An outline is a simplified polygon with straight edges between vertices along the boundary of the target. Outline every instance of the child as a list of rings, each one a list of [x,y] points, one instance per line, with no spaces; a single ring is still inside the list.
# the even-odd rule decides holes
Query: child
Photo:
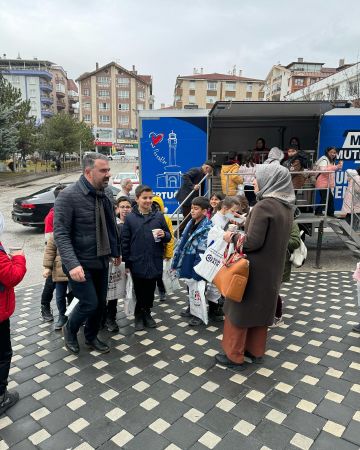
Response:
[[[179,242],[176,248],[172,265],[172,269],[177,270],[179,278],[192,279],[199,281],[203,279],[192,268],[200,262],[201,256],[205,251],[207,247],[207,240],[209,231],[212,227],[212,223],[207,217],[207,211],[209,207],[209,202],[207,198],[203,197],[197,197],[192,200],[191,207],[191,220],[186,226]],[[188,324],[193,326],[202,324],[202,320],[190,314],[190,306],[180,314],[184,317],[192,317]]]
[[[131,212],[132,208],[131,201],[129,197],[124,196],[120,196],[116,201],[116,205],[117,225],[119,232],[120,242],[122,237],[122,231],[126,216]],[[110,299],[107,303],[104,316],[104,327],[106,327],[108,331],[113,332],[118,332],[119,328],[116,321],[117,309],[117,299]],[[126,264],[120,263],[124,266]]]
[[[218,210],[211,220],[214,226],[221,229],[221,230],[225,230],[231,219],[235,217],[234,214],[237,214],[238,210],[239,210],[240,204],[239,200],[235,197],[227,196],[224,200],[220,202],[218,206]]]
[[[210,198],[210,207],[209,207],[207,216],[210,220],[212,218],[217,211],[217,208],[219,204],[225,197],[224,193],[216,192],[212,194],[212,195]]]
[[[155,328],[157,324],[151,315],[157,279],[162,276],[163,268],[164,244],[170,242],[171,236],[163,214],[152,209],[153,193],[151,187],[144,185],[139,185],[135,191],[136,204],[132,211],[126,218],[122,232],[122,257],[126,267],[131,273],[133,281],[136,298],[135,315],[135,331],[142,331],[144,327]]]
[[[174,251],[174,235],[172,223],[171,218],[164,214],[165,210],[164,204],[162,199],[158,196],[153,196],[153,204],[157,211],[160,211],[164,216],[169,230],[171,235],[171,241],[165,244],[164,251],[164,260],[168,260],[172,259]],[[157,286],[159,293],[159,297],[160,301],[166,301],[166,292],[164,284],[160,276],[157,281]]]
[[[10,336],[10,317],[13,313],[15,308],[15,299],[14,286],[18,285],[26,274],[26,262],[24,254],[22,250],[12,251],[9,256],[0,242],[0,416],[8,409],[16,403],[19,399],[19,395],[17,391],[7,392],[8,376],[11,364],[12,350]],[[0,235],[3,233],[5,221],[2,214],[0,212]]]

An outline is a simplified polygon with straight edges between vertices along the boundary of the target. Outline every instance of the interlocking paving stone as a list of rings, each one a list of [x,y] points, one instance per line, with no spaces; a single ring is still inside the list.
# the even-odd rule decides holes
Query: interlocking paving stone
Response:
[[[348,272],[308,273],[292,274],[292,281],[282,286],[285,325],[270,330],[265,360],[263,365],[248,364],[242,373],[215,365],[214,357],[221,349],[222,323],[211,323],[207,326],[190,327],[179,314],[186,304],[185,292],[170,297],[166,303],[155,302],[154,315],[159,327],[135,333],[132,321],[125,318],[120,301],[118,311],[119,334],[102,331],[102,337],[111,347],[111,352],[103,355],[85,349],[82,327],[79,334],[81,353],[77,356],[69,354],[65,348],[61,333],[53,331],[53,323],[43,323],[39,318],[41,286],[17,290],[17,310],[12,319],[12,334],[14,353],[9,387],[17,388],[22,398],[0,421],[1,446],[17,450],[78,448],[78,450],[127,448],[168,449],[273,449],[354,449],[360,447],[360,381],[360,335],[351,331],[352,324],[357,323],[356,286]]]

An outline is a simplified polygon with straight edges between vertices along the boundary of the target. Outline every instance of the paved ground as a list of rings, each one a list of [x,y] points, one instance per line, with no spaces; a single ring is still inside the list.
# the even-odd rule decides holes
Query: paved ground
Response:
[[[245,372],[237,373],[214,364],[214,356],[220,349],[222,325],[214,324],[193,329],[178,315],[186,300],[184,291],[154,308],[158,329],[134,333],[133,324],[124,318],[120,305],[118,315],[121,334],[103,334],[113,348],[109,354],[102,355],[82,349],[78,358],[65,351],[61,335],[52,330],[52,325],[41,323],[38,316],[41,286],[18,290],[18,307],[12,322],[14,354],[10,385],[20,391],[21,401],[0,418],[0,449],[24,450],[43,449],[152,449],[263,449],[357,450],[360,446],[360,335],[350,331],[358,319],[354,283],[349,272],[324,273],[296,273],[291,282],[283,286],[286,325],[270,331],[265,362],[262,366],[249,364]]]

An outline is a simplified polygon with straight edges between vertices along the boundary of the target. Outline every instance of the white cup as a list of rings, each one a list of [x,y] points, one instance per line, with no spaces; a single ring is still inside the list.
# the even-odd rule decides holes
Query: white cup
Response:
[[[236,232],[238,230],[238,226],[235,224],[229,224],[228,227],[228,231],[232,232]]]
[[[160,229],[153,229],[152,231],[155,242],[160,242],[161,240],[161,239],[158,235],[158,233],[162,230]]]

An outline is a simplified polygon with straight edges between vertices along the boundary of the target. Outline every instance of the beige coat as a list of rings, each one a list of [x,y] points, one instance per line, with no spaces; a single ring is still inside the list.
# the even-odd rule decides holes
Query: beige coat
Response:
[[[261,326],[268,326],[273,323],[277,299],[279,293],[284,267],[287,248],[293,221],[293,209],[273,198],[264,198],[255,205],[251,211],[245,225],[246,240],[244,246],[244,250],[249,260],[249,278],[242,302],[238,303],[226,299],[224,306],[224,312],[231,322],[237,327],[246,328]]]
[[[48,240],[45,249],[43,260],[43,264],[44,268],[50,269],[52,272],[52,278],[54,282],[65,282],[69,280],[64,273],[62,269],[62,264],[60,256],[56,246],[54,240],[53,236],[51,235]]]

